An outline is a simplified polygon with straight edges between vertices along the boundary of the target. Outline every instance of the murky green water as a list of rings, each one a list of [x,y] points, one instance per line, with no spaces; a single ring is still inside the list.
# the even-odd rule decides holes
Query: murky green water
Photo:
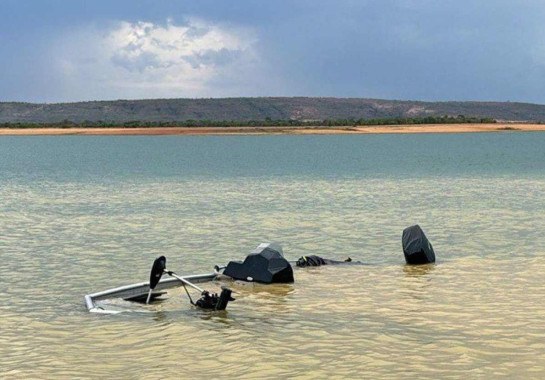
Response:
[[[5,137],[0,139],[0,378],[394,378],[543,378],[545,374],[545,211],[545,134],[488,134],[400,136],[60,137]],[[310,253],[340,259],[348,256],[371,265],[359,267],[327,267],[296,270],[294,285],[272,286],[234,284],[237,299],[226,313],[212,314],[191,308],[180,290],[170,291],[168,301],[147,307],[133,306],[139,312],[108,315],[88,314],[82,298],[85,294],[147,279],[150,264],[157,255],[166,254],[171,268],[182,274],[209,272],[217,264],[242,258],[261,241],[280,241],[289,260]],[[400,243],[402,229],[417,222],[423,227],[439,256],[436,266],[405,267]]]

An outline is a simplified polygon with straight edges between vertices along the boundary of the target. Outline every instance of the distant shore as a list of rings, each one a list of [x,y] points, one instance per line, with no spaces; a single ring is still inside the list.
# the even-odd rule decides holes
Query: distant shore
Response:
[[[292,126],[240,127],[160,127],[138,128],[117,127],[101,128],[0,128],[0,135],[126,135],[242,135],[289,134],[297,135],[316,134],[324,135],[329,134],[403,134],[426,133],[453,133],[506,132],[521,131],[519,132],[545,131],[545,124],[503,123],[495,123],[493,124],[425,124],[403,125],[360,126],[330,127],[319,126],[311,127]]]

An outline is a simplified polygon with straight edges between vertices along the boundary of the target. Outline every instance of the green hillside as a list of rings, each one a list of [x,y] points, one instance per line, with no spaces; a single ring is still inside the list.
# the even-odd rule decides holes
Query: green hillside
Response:
[[[467,117],[486,118],[511,121],[545,121],[545,105],[505,102],[423,102],[349,98],[271,97],[267,98],[173,99],[135,100],[100,101],[48,104],[18,103],[0,103],[0,123],[56,123],[66,121],[77,123],[124,123],[132,121],[147,122],[168,122],[194,120],[222,121],[227,120],[235,121],[284,120],[311,121],[350,119],[421,118],[431,116],[454,116],[463,115]]]

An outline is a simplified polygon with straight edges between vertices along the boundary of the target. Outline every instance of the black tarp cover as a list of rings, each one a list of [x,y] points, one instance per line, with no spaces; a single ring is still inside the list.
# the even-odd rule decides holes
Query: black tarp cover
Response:
[[[435,256],[434,249],[419,225],[414,225],[403,230],[402,239],[402,243],[405,259],[407,264],[426,264],[435,262]]]
[[[237,280],[258,282],[267,284],[274,283],[289,283],[294,282],[293,271],[289,262],[284,258],[281,246],[276,243],[262,243],[247,256],[244,262],[236,261],[229,262],[223,273],[225,275]]]
[[[343,261],[327,259],[321,257],[316,255],[312,255],[308,256],[303,256],[299,258],[296,262],[296,267],[315,267],[325,265],[361,265],[362,263],[358,261],[354,262],[350,257]]]

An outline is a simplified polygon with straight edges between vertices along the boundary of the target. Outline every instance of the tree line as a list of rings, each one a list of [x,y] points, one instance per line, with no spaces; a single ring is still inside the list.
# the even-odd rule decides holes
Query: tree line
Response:
[[[0,128],[12,128],[16,129],[31,128],[140,128],[167,127],[272,127],[276,126],[311,127],[336,127],[390,125],[423,124],[443,124],[496,123],[496,120],[492,118],[482,118],[462,115],[452,116],[443,116],[409,117],[380,118],[372,119],[337,119],[315,120],[302,120],[290,119],[286,120],[266,118],[265,120],[206,120],[158,121],[142,121],[138,120],[125,122],[105,121],[89,121],[77,122],[66,120],[59,122],[36,123],[30,122],[14,122],[0,123]]]

